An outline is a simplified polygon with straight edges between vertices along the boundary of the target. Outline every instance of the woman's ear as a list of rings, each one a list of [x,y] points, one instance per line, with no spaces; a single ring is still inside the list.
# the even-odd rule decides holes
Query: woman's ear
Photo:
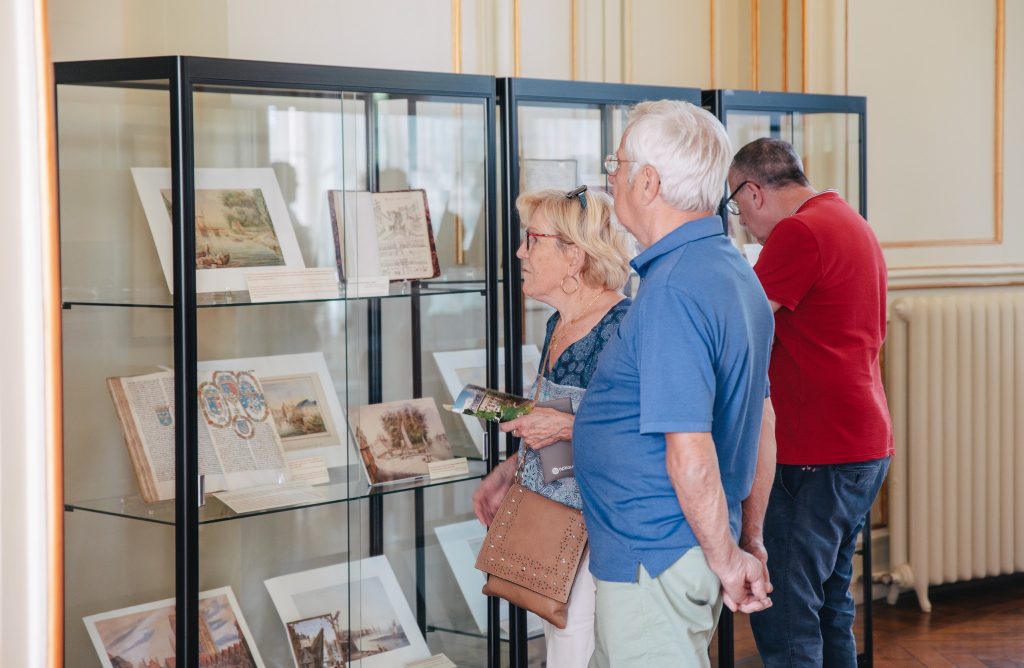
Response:
[[[574,275],[580,271],[584,262],[583,254],[577,245],[570,246],[571,254],[569,267],[570,271]]]

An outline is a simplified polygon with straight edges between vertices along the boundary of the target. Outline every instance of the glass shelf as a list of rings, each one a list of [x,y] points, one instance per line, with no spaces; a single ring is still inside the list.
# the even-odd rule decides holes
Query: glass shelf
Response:
[[[236,513],[211,494],[207,494],[205,504],[200,510],[199,524],[208,524],[320,506],[346,502],[420,489],[444,486],[483,478],[486,474],[485,462],[478,460],[469,460],[469,474],[438,479],[418,478],[403,482],[372,486],[362,479],[352,483],[345,481],[314,486],[315,490],[323,495],[323,500],[312,503],[285,506],[247,513]],[[65,504],[65,511],[86,511],[168,525],[175,525],[174,499],[147,504],[137,495],[112,498],[89,500]]]
[[[351,301],[378,298],[384,299],[409,297],[414,294],[412,284],[405,282],[391,283],[389,294],[372,297],[349,297],[344,295],[344,284],[338,287],[342,294],[338,298],[252,302],[246,291],[210,293],[201,293],[197,295],[197,306],[201,308],[274,305],[281,304]],[[63,301],[61,306],[66,310],[76,306],[172,309],[173,305],[170,294],[156,295],[145,295],[138,299],[118,295],[113,291],[107,294],[76,295]],[[445,295],[470,294],[484,294],[487,286],[481,281],[448,281],[435,279],[430,281],[422,281],[419,285],[419,295],[423,297]]]
[[[448,633],[456,635],[482,639],[487,637],[486,634],[474,631],[469,631],[450,628],[434,625],[428,625],[426,631],[429,633],[433,632],[440,633]],[[531,641],[545,637],[542,631],[538,633],[528,634],[526,637],[527,641]],[[500,635],[500,642],[507,643],[509,642],[507,630],[503,628]]]

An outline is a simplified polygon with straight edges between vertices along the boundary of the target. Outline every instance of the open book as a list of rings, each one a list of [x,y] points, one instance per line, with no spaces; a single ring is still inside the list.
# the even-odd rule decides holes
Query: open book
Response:
[[[373,277],[386,277],[391,280],[436,278],[440,272],[425,190],[413,190],[376,192],[329,190],[328,194],[339,275],[346,280]]]
[[[470,384],[464,387],[452,405],[445,407],[453,412],[477,417],[483,420],[502,422],[506,422],[530,413],[535,408],[549,408],[570,414],[574,413],[571,401],[568,396],[543,402],[537,402],[510,394]],[[541,462],[541,471],[545,482],[550,483],[557,479],[574,476],[572,442],[562,440],[537,449]]]
[[[467,384],[456,398],[453,404],[444,406],[449,410],[459,414],[474,416],[487,421],[504,422],[515,419],[532,411],[535,402],[525,398],[472,384]]]
[[[281,441],[269,418],[269,410],[259,381],[252,372],[219,370],[199,375],[199,473],[205,476],[205,492],[231,490],[283,482],[290,477]],[[148,503],[174,498],[175,463],[174,376],[169,370],[139,376],[107,378],[107,382],[124,434],[126,443],[143,500]]]

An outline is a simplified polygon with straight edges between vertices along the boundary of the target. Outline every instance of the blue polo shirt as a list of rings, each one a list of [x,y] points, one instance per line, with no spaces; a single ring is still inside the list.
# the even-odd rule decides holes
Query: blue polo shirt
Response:
[[[774,329],[774,316],[753,270],[722,233],[722,221],[716,216],[687,222],[644,251],[632,263],[641,278],[640,288],[616,335],[608,341],[577,413],[573,435],[575,470],[590,538],[590,571],[604,581],[634,582],[641,563],[652,578],[660,574],[698,543],[682,511],[666,469],[666,432],[710,432],[715,444],[734,538],[738,538],[741,525],[741,503],[749,494],[754,476],[764,399],[768,394],[768,365]]]

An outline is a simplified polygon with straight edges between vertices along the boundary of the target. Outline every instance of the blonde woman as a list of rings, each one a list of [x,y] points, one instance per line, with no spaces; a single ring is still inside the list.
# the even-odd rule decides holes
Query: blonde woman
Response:
[[[611,220],[613,208],[610,196],[581,187],[568,193],[552,190],[522,194],[516,202],[523,224],[523,238],[516,255],[521,260],[524,295],[553,307],[556,311],[548,320],[542,358],[540,401],[569,397],[575,410],[584,394],[605,343],[614,335],[631,302],[621,294],[629,274],[630,244],[627,236]],[[521,447],[518,458],[510,458],[489,474],[474,495],[474,511],[482,523],[489,525],[514,477],[519,458],[525,457],[522,484],[546,497],[577,509],[583,505],[574,476],[545,483],[537,450],[562,440],[571,441],[574,415],[548,408],[535,408],[529,415],[501,424],[500,429],[522,439],[528,449]],[[570,596],[567,627],[561,630],[545,622],[547,665],[567,668],[587,666],[594,647],[595,586],[585,555]]]

